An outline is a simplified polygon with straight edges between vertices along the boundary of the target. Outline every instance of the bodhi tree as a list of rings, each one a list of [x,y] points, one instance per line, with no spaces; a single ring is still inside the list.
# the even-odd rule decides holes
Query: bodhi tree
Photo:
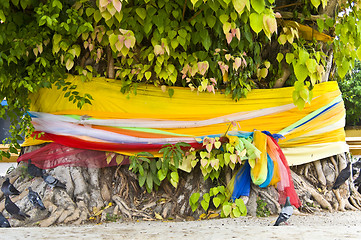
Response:
[[[180,86],[201,92],[221,91],[236,101],[247,96],[252,89],[294,86],[293,101],[301,109],[312,100],[312,90],[315,84],[329,80],[343,79],[349,70],[353,69],[354,59],[361,58],[360,23],[361,5],[360,1],[314,0],[291,1],[283,0],[173,0],[138,0],[46,0],[42,1],[28,0],[2,0],[0,4],[0,97],[9,103],[0,110],[1,117],[8,116],[12,121],[10,138],[4,141],[10,144],[10,152],[16,153],[20,147],[17,142],[21,135],[29,136],[33,129],[27,114],[30,104],[28,96],[42,88],[56,87],[65,92],[65,97],[81,108],[85,104],[92,104],[92,96],[88,94],[80,95],[75,86],[66,81],[66,74],[80,75],[83,81],[92,81],[93,77],[101,76],[115,79],[121,83],[120,95],[136,90],[139,84],[150,84],[167,90],[170,98],[175,90],[166,86]],[[106,219],[105,208],[126,217],[161,218],[189,213],[185,211],[179,213],[182,203],[189,209],[194,207],[200,196],[195,195],[188,203],[189,193],[183,196],[183,202],[178,202],[188,180],[184,180],[182,189],[178,173],[173,173],[169,181],[178,188],[174,197],[169,183],[162,186],[174,204],[163,198],[161,207],[152,202],[140,209],[135,200],[144,197],[144,187],[151,192],[153,184],[159,186],[166,177],[154,174],[152,181],[138,185],[144,169],[151,171],[156,167],[145,152],[131,158],[132,173],[125,167],[104,169],[58,168],[53,171],[63,175],[69,185],[67,192],[57,190],[47,196],[47,205],[51,212],[50,216],[45,214],[38,216],[42,226],[66,222],[82,222],[88,219]],[[306,210],[312,211],[313,202],[329,209],[360,208],[357,204],[352,205],[340,195],[327,197],[315,191],[312,185],[326,186],[324,170],[330,163],[340,170],[346,165],[344,160],[338,165],[333,158],[302,166],[295,175],[296,187],[304,189],[303,201],[310,203]],[[224,200],[225,190],[222,186],[214,186],[201,206],[208,209],[209,199]],[[238,216],[244,213],[243,201],[225,208],[224,215]],[[273,213],[277,212],[277,203],[268,192],[255,189],[273,208]],[[176,157],[185,153],[180,146],[166,147],[162,151],[170,156],[171,151]],[[193,177],[203,182],[201,171],[195,172]],[[106,204],[112,201],[116,203],[116,209]],[[337,199],[338,204],[333,206],[329,203]],[[120,198],[115,192],[124,192]],[[230,214],[230,208],[239,209]],[[8,152],[1,152],[2,156],[8,156]],[[256,203],[255,198],[248,201]],[[218,179],[219,174],[211,177]]]

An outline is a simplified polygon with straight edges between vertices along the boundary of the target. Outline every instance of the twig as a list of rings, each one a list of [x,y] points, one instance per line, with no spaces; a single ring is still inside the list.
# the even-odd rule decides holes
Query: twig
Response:
[[[280,6],[277,6],[274,8],[275,10],[284,8],[294,6],[300,5],[303,3],[299,2],[295,2],[297,3],[293,3]]]
[[[182,20],[183,22],[184,20],[185,13],[187,2],[187,0],[185,0],[184,6],[183,7]]]
[[[188,20],[188,22],[190,22],[200,14],[203,10],[204,9],[202,9],[198,11],[193,17]]]

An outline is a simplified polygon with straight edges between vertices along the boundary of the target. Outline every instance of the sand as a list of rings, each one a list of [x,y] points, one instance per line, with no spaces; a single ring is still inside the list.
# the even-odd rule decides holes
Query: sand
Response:
[[[289,225],[284,225],[276,227],[272,226],[278,216],[272,216],[264,218],[250,217],[242,217],[235,219],[217,219],[197,221],[172,222],[152,221],[124,222],[104,223],[100,225],[62,226],[42,228],[38,227],[27,228],[23,227],[17,228],[1,229],[0,239],[5,239],[9,240],[18,239],[65,239],[69,240],[82,239],[104,239],[108,240],[115,239],[177,239],[243,239],[311,239],[361,239],[361,211],[347,211],[334,213],[322,212],[311,214],[301,214],[293,215],[289,220]]]

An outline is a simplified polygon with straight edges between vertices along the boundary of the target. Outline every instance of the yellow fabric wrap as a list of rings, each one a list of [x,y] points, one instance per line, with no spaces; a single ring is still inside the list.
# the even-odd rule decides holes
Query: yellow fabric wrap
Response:
[[[290,165],[300,164],[314,160],[314,151],[319,144],[323,144],[323,149],[328,149],[318,155],[324,157],[331,156],[348,150],[345,140],[344,126],[345,110],[342,102],[336,105],[315,118],[305,121],[298,126],[291,128],[293,124],[306,118],[323,107],[331,104],[342,96],[336,82],[327,82],[314,85],[312,101],[301,110],[294,106],[292,97],[293,87],[274,89],[253,89],[246,98],[235,101],[221,92],[211,93],[205,92],[199,93],[186,88],[173,87],[174,95],[170,98],[167,91],[163,92],[159,87],[144,85],[139,85],[136,90],[136,94],[132,91],[124,95],[120,91],[121,85],[120,81],[103,78],[95,78],[88,82],[81,81],[80,77],[69,75],[66,80],[77,86],[76,91],[82,96],[87,93],[93,97],[92,104],[85,104],[82,109],[78,109],[76,105],[64,98],[65,93],[55,87],[43,89],[36,93],[29,96],[31,100],[30,111],[49,113],[57,115],[87,115],[97,119],[138,119],[172,121],[211,121],[218,118],[219,122],[195,127],[153,129],[165,131],[171,134],[180,134],[184,136],[195,137],[216,134],[225,134],[229,128],[231,118],[235,115],[243,115],[237,122],[240,131],[251,132],[255,129],[268,131],[272,133],[281,133],[286,137],[279,142],[282,149],[286,149],[285,154]],[[41,142],[28,138],[23,145],[35,145]],[[133,150],[120,151],[127,156],[137,152]],[[302,147],[302,153],[296,150]],[[287,127],[292,130],[286,131]],[[331,144],[334,150],[330,149]]]
[[[251,165],[251,174],[252,182],[257,185],[259,185],[263,183],[267,178],[267,136],[260,131],[256,130],[252,133],[254,133],[253,138],[253,142],[256,148],[261,151],[260,157],[256,159],[255,163],[253,167]]]

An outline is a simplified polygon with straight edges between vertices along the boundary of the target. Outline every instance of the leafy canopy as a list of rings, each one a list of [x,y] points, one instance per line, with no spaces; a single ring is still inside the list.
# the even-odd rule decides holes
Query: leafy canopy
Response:
[[[359,1],[349,1],[333,11],[327,11],[327,0],[316,0],[277,5],[274,0],[189,0],[48,0],[44,1],[30,0],[1,0],[0,5],[0,99],[6,98],[9,105],[1,109],[0,117],[8,116],[12,119],[11,138],[6,141],[12,142],[11,151],[15,152],[19,146],[16,142],[21,134],[30,134],[32,129],[29,117],[26,113],[30,105],[28,95],[37,91],[41,88],[55,86],[65,92],[64,96],[81,108],[85,104],[90,104],[92,99],[88,94],[81,96],[76,90],[76,86],[64,80],[67,73],[81,75],[84,81],[90,81],[95,76],[104,76],[118,79],[122,84],[121,92],[126,93],[135,89],[139,83],[153,84],[168,92],[171,97],[175,91],[167,86],[183,86],[195,91],[222,91],[236,100],[247,95],[252,88],[272,88],[277,79],[281,78],[286,70],[290,72],[285,85],[295,87],[293,95],[295,104],[301,108],[312,99],[312,86],[328,75],[329,52],[333,50],[333,62],[337,68],[337,74],[342,78],[353,68],[354,60],[361,57],[360,38],[361,27],[358,23],[361,11]],[[313,40],[315,29],[335,38]],[[303,30],[306,25],[311,26],[313,31]],[[320,14],[324,12],[336,13],[329,16]]]

